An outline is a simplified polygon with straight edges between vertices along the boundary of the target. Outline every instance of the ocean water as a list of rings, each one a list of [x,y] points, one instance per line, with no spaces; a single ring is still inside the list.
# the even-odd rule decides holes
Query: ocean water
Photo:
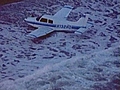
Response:
[[[74,90],[72,89],[79,90],[119,90],[120,88],[120,45],[120,29],[119,31],[120,23],[120,1],[118,0],[101,1],[95,0],[96,1],[88,0],[81,1],[75,0],[67,0],[69,1],[63,0],[64,1],[54,0],[50,1],[48,0],[42,1],[44,0],[23,0],[23,1],[5,5],[0,7],[0,90],[69,90]],[[66,4],[75,7],[70,14],[67,19],[73,21],[77,21],[85,12],[90,14],[88,22],[92,23],[94,26],[87,28],[86,32],[81,35],[77,35],[73,33],[63,32],[54,32],[47,36],[38,38],[34,40],[30,40],[26,38],[26,35],[36,29],[30,26],[23,20],[31,15],[36,16],[47,14],[54,15],[58,11]]]

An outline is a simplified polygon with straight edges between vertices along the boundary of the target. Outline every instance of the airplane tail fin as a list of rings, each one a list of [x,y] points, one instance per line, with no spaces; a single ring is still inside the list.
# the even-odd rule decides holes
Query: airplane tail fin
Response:
[[[89,14],[86,14],[80,18],[77,22],[80,26],[82,26],[86,27],[86,26],[88,19]]]
[[[77,34],[81,34],[85,32],[86,31],[86,27],[88,19],[88,14],[85,15],[78,20],[77,23],[78,24],[82,27],[80,28],[76,31],[74,32]]]

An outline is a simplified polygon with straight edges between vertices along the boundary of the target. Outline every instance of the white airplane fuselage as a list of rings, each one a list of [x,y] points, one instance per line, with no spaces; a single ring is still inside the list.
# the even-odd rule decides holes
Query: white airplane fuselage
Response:
[[[26,19],[25,20],[28,24],[34,27],[38,28],[39,27],[44,27],[42,26],[47,27],[54,29],[54,31],[62,31],[60,30],[65,31],[74,31],[82,27],[83,28],[87,28],[83,26],[81,26],[76,22],[67,21],[66,19],[61,19],[63,20],[56,18],[55,19],[53,18],[51,19],[51,16],[49,19],[49,15],[45,15],[43,16],[38,20],[35,19],[38,17],[29,17]],[[54,21],[51,23],[47,22],[49,21],[45,22],[43,22],[39,21],[43,18],[44,18],[48,20],[50,20]]]

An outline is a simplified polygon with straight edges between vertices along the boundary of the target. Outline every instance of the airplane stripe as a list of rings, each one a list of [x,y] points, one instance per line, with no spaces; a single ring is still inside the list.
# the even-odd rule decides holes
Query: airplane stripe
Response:
[[[55,27],[56,25],[47,24],[35,22],[29,21],[26,22],[33,24],[46,26]]]
[[[87,28],[84,26],[72,26],[72,29],[76,29],[83,28]]]
[[[39,25],[48,26],[53,27],[57,27],[58,24],[50,24],[44,23],[46,24],[37,22],[27,21],[29,23]],[[83,28],[87,28],[84,26],[74,26],[68,25],[72,28],[67,27],[70,29],[76,29]]]

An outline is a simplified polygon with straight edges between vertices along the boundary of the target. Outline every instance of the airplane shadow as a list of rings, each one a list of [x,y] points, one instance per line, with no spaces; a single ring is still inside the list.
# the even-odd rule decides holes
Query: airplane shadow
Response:
[[[42,42],[44,40],[50,37],[55,36],[55,34],[60,32],[67,33],[75,33],[72,31],[66,31],[62,30],[64,31],[60,30],[62,31],[54,31],[48,34],[37,38],[31,39],[34,43],[38,44]]]

